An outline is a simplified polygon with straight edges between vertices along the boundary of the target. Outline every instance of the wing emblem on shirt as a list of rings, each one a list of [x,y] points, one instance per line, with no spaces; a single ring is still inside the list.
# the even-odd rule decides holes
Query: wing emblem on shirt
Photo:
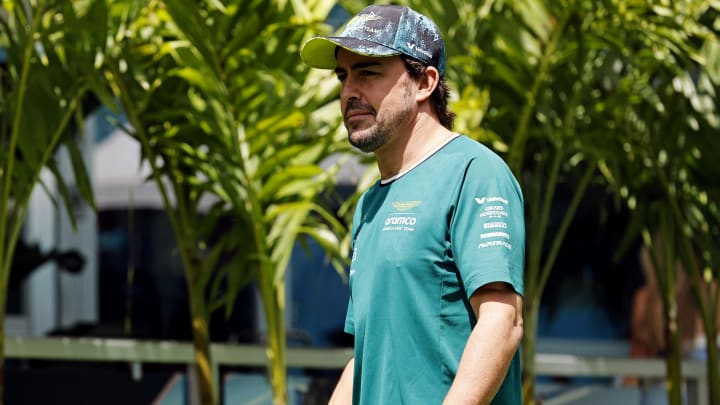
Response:
[[[400,211],[408,211],[422,204],[422,201],[414,200],[416,201],[403,201],[405,202],[398,201],[392,202],[392,206],[397,210]]]

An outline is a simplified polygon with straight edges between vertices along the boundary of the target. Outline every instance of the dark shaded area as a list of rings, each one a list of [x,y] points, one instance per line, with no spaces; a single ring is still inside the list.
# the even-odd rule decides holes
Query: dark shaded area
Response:
[[[21,237],[17,243],[13,255],[10,272],[8,280],[8,294],[6,303],[8,314],[21,314],[23,305],[22,300],[22,285],[27,278],[42,265],[50,262],[54,262],[60,271],[76,274],[82,271],[85,265],[85,258],[77,251],[73,249],[65,250],[60,250],[52,249],[44,251],[36,244],[29,244]]]
[[[147,209],[137,209],[131,213],[127,210],[104,210],[98,215],[99,241],[99,322],[105,337],[130,337],[148,339],[192,340],[187,287],[182,262],[176,250],[175,237],[167,217],[163,210]],[[227,320],[222,309],[213,313],[210,326],[210,336],[213,341],[257,342],[255,317],[256,307],[252,286],[248,285],[237,297],[232,314]]]
[[[184,370],[184,366],[143,366],[141,380],[133,381],[129,364],[103,363],[66,363],[33,361],[31,367],[27,361],[7,360],[4,400],[7,405],[43,405],[47,404],[66,405],[94,405],[101,404],[106,405],[151,404],[175,371],[173,368]]]
[[[638,259],[639,240],[632,241],[624,251],[621,246],[632,213],[624,206],[616,207],[607,191],[598,187],[591,187],[583,199],[562,246],[542,297],[539,331],[539,337],[603,339],[629,339],[630,315],[633,293],[644,282]],[[564,187],[558,191],[559,206],[566,206],[569,202],[571,190]],[[555,226],[559,225],[561,211],[557,210],[554,220]]]
[[[37,244],[27,244],[23,238],[19,239],[15,249],[11,265],[11,270],[8,283],[8,290],[14,290],[19,288],[23,281],[42,265],[48,262],[54,262],[60,270],[70,273],[79,273],[85,267],[85,258],[75,249],[61,250],[51,249],[43,252]]]

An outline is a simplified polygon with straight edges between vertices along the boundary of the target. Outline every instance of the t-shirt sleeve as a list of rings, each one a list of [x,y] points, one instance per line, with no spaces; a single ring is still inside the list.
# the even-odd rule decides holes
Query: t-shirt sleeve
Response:
[[[523,283],[525,236],[523,196],[520,188],[512,173],[502,160],[489,160],[476,158],[468,164],[458,196],[450,229],[451,248],[468,297],[485,284],[493,282],[505,282],[511,285],[517,293],[523,295]]]

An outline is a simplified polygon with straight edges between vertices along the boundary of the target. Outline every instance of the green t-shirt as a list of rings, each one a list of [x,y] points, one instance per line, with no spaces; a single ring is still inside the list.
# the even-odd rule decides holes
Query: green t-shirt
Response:
[[[350,268],[350,299],[344,331],[355,336],[353,404],[387,404],[434,405],[442,402],[454,378],[465,344],[476,321],[468,299],[482,285],[499,281],[509,283],[519,294],[523,294],[523,273],[525,240],[523,198],[519,185],[502,159],[483,145],[464,136],[457,136],[413,169],[387,184],[377,183],[361,197],[354,216],[352,261]],[[517,352],[507,376],[493,404],[521,404],[520,364]]]

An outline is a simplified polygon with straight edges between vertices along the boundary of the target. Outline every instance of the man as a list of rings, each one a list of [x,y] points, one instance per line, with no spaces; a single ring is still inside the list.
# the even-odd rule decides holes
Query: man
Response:
[[[334,69],[341,84],[341,108],[350,143],[365,152],[374,153],[382,179],[359,199],[353,221],[353,250],[349,275],[351,295],[344,329],[355,337],[354,357],[347,365],[330,400],[331,404],[521,404],[520,364],[517,351],[522,337],[522,303],[524,248],[524,216],[521,190],[505,163],[486,147],[451,130],[454,115],[447,110],[444,45],[438,29],[430,19],[404,6],[369,6],[351,19],[338,37],[314,37],[304,44],[300,53],[305,62],[316,68]]]

